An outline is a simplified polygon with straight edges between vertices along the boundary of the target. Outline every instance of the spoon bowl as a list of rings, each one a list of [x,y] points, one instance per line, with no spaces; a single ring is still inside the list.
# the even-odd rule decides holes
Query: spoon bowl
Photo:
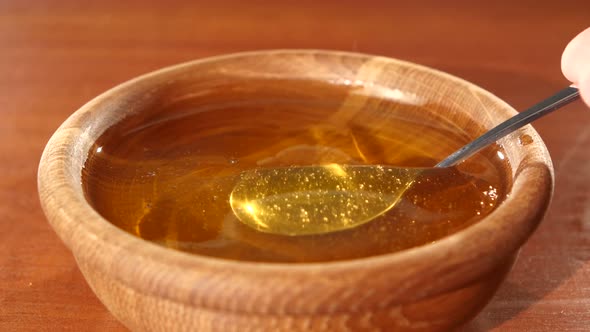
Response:
[[[390,209],[399,199],[406,189],[420,172],[420,168],[401,168],[366,165],[349,165],[330,164],[321,166],[308,166],[259,169],[243,173],[230,196],[230,205],[238,218],[251,227],[263,232],[287,235],[308,235],[339,231],[359,226],[371,220]]]

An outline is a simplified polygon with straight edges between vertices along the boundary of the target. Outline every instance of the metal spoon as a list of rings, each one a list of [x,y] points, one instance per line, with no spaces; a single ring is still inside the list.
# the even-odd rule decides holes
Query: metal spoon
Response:
[[[384,213],[394,206],[419,173],[425,170],[420,168],[407,168],[379,165],[345,165],[331,164],[318,166],[300,166],[276,168],[256,169],[242,173],[230,196],[230,203],[233,211],[240,221],[249,226],[263,232],[290,236],[320,234],[339,231],[361,225]],[[574,101],[579,98],[578,89],[572,86],[561,91],[500,124],[473,141],[459,149],[440,162],[435,167],[450,167],[470,157],[485,147],[521,127]]]

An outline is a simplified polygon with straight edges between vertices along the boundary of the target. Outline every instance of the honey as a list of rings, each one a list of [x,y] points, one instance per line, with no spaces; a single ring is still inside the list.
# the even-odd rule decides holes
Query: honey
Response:
[[[475,223],[493,211],[505,197],[510,183],[503,149],[495,144],[456,167],[426,169],[419,172],[391,210],[359,226],[331,233],[291,236],[262,232],[241,222],[230,207],[230,195],[244,172],[282,167],[321,165],[386,165],[408,167],[431,167],[470,139],[459,127],[432,112],[441,105],[403,103],[397,100],[353,94],[349,86],[289,81],[252,81],[246,85],[228,85],[191,98],[179,98],[150,105],[106,130],[96,142],[89,154],[83,170],[82,179],[87,201],[107,220],[126,232],[167,247],[195,254],[236,260],[292,263],[344,260],[390,253],[433,242]]]

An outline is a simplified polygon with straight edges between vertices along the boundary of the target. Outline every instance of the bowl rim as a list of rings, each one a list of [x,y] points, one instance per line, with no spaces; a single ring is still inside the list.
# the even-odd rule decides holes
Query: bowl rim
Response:
[[[529,162],[518,166],[510,194],[489,216],[468,227],[431,243],[392,253],[347,260],[303,263],[257,262],[235,260],[191,254],[160,246],[132,235],[116,227],[100,216],[83,197],[77,194],[68,178],[67,162],[65,158],[78,136],[73,135],[72,131],[84,129],[80,127],[83,113],[89,112],[107,99],[141,82],[175,71],[211,62],[231,60],[235,58],[254,57],[261,55],[300,55],[319,54],[334,57],[359,57],[367,59],[380,59],[387,62],[419,69],[470,88],[488,97],[503,109],[508,117],[517,113],[514,109],[498,97],[474,84],[442,71],[402,60],[360,53],[325,50],[295,49],[279,49],[235,53],[194,60],[163,68],[137,77],[114,87],[96,97],[77,110],[58,128],[45,147],[38,169],[38,186],[42,207],[54,229],[76,256],[78,251],[99,245],[108,247],[119,255],[130,254],[125,264],[117,262],[117,278],[129,285],[135,284],[131,276],[126,276],[132,269],[128,260],[150,264],[155,268],[166,268],[176,271],[192,271],[196,268],[224,269],[246,274],[269,275],[279,273],[283,276],[316,276],[320,273],[333,276],[365,269],[379,269],[405,266],[426,269],[420,262],[450,262],[439,269],[448,269],[453,263],[456,256],[463,252],[465,244],[469,244],[474,251],[460,261],[485,261],[487,268],[505,259],[507,254],[514,254],[532,233],[544,214],[551,198],[553,190],[553,168],[549,154],[541,138],[529,124],[518,131],[518,135],[526,134],[533,138],[533,143],[523,147],[525,158]],[[496,237],[486,240],[492,232]],[[109,264],[106,260],[97,264]],[[177,296],[168,294],[171,299]],[[187,284],[181,287],[192,287]]]

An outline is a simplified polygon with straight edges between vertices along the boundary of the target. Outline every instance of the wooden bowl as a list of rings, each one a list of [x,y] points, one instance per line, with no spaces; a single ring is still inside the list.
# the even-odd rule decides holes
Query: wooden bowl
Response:
[[[289,264],[243,262],[193,255],[165,248],[125,233],[101,217],[86,201],[81,183],[81,172],[91,146],[106,129],[130,114],[144,111],[156,104],[190,96],[198,98],[198,92],[223,87],[224,82],[247,84],[249,79],[264,80],[298,79],[333,84],[357,84],[363,93],[390,98],[418,98],[439,105],[432,112],[454,124],[473,139],[481,133],[481,128],[470,125],[476,122],[483,128],[489,128],[515,114],[515,110],[498,98],[474,85],[445,73],[406,62],[375,56],[328,51],[278,50],[229,55],[186,63],[145,75],[123,84],[95,98],[73,114],[54,134],[43,153],[38,174],[39,193],[45,213],[56,232],[72,251],[81,270],[92,289],[104,304],[123,324],[135,331],[348,331],[365,330],[402,331],[447,331],[467,322],[488,302],[509,270],[520,248],[541,221],[552,195],[553,171],[549,155],[540,137],[530,125],[502,140],[509,163],[507,181],[512,181],[509,197],[485,219],[459,232],[435,242],[396,253],[366,258],[324,263]],[[442,145],[441,154],[459,147]],[[518,138],[527,136],[526,144],[520,144]]]

